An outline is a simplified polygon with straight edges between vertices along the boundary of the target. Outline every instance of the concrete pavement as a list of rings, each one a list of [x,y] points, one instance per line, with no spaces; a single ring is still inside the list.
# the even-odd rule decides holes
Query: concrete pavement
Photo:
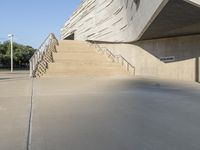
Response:
[[[142,150],[178,150],[176,149],[186,150],[190,149],[195,150],[199,150],[200,146],[199,142],[200,134],[199,125],[200,127],[200,90],[199,85],[193,84],[165,82],[157,80],[149,80],[140,78],[132,79],[129,78],[125,79],[116,78],[104,79],[93,79],[51,78],[52,79],[45,78],[34,81],[34,112],[33,123],[32,146],[32,150],[123,150],[131,150],[135,149]]]
[[[89,79],[83,78],[40,78],[33,81],[33,116],[31,140],[31,149],[34,150],[120,150],[131,150],[135,149],[142,150],[190,150],[199,150],[200,146],[199,142],[200,136],[200,89],[199,84],[191,83],[184,83],[141,78],[107,78],[102,79],[98,78],[93,78]],[[28,77],[28,74],[5,75],[1,74],[0,81],[0,149],[5,150],[25,150],[27,142],[28,120],[30,107],[31,87],[31,81]],[[8,79],[2,79],[8,76],[11,77]]]
[[[14,72],[13,74],[6,72],[0,72],[0,150],[26,150],[27,135],[28,129],[28,121],[30,104],[31,88],[31,81],[29,77],[27,72],[17,71],[19,72]]]

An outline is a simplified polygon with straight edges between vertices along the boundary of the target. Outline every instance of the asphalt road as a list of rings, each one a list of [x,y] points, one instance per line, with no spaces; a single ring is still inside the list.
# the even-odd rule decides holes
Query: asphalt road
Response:
[[[195,83],[184,83],[152,79],[136,78],[132,79],[128,78],[90,79],[66,78],[44,78],[33,81],[33,114],[31,130],[31,150],[162,150],[200,150],[200,86]],[[0,79],[0,149],[5,150],[21,150],[26,149],[31,90],[31,80],[25,77],[19,78],[18,76],[16,80],[4,79]]]

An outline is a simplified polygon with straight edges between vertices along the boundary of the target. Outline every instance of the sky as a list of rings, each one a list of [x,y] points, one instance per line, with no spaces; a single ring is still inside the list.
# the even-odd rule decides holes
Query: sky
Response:
[[[64,25],[65,21],[69,18],[79,5],[81,0],[0,0],[0,42],[7,40],[9,34],[13,34],[15,42],[22,44],[29,45],[37,49],[40,45],[49,34],[50,33],[54,32],[59,39],[60,37],[60,28]]]

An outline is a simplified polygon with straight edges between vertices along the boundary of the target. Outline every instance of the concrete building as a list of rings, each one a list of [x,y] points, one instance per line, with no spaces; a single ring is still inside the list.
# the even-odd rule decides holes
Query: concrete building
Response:
[[[200,0],[84,0],[81,4],[65,24],[61,31],[61,39],[70,39],[86,41],[93,41],[98,42],[99,45],[108,48],[113,54],[120,54],[134,66],[136,75],[143,76],[150,76],[163,78],[193,81],[199,82],[200,76],[199,72],[200,68],[199,66],[200,46]]]

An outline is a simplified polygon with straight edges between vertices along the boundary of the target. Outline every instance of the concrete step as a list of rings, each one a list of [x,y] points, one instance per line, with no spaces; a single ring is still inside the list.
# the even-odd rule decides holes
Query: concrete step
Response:
[[[65,65],[61,64],[61,65],[58,63],[53,63],[55,64],[50,64],[48,69],[51,71],[53,70],[54,71],[64,71],[72,69],[81,70],[92,70],[90,71],[96,70],[100,70],[98,69],[104,70],[102,69],[109,70],[123,70],[119,64],[111,63],[104,65],[106,64],[81,64],[81,65],[76,63],[66,64]]]
[[[76,49],[74,48],[78,49],[82,49],[86,50],[91,48],[91,49],[93,48],[85,44],[79,45],[74,45],[76,44],[72,45],[64,45],[62,44],[57,47],[60,48],[64,49],[62,48],[67,49]]]
[[[106,57],[102,55],[100,55],[97,53],[55,53],[53,57],[55,61],[58,60],[66,60],[70,59],[77,60],[86,60],[84,59],[88,60],[86,59],[95,60],[101,60],[101,59],[105,61]]]
[[[59,44],[86,44],[86,42],[85,41],[75,40],[59,40]]]
[[[61,46],[57,46],[58,51],[59,49],[63,50],[67,49],[68,51],[69,49],[76,50],[96,50],[92,47],[90,47],[86,45],[79,46],[77,45],[73,45],[65,46],[67,45],[63,46],[65,45],[59,45]]]
[[[59,62],[57,61],[53,63],[50,63],[49,66],[70,66],[68,65],[75,66],[95,66],[99,65],[102,66],[115,65],[122,66],[116,63],[114,63],[110,61],[88,61],[90,60],[86,61],[74,61],[68,60],[70,61],[63,61]]]
[[[103,64],[106,62],[112,62],[112,60],[106,58],[104,59],[95,59],[89,58],[91,59],[87,59],[83,58],[85,59],[70,58],[66,59],[65,58],[63,59],[58,59],[54,60],[54,64],[55,62],[58,63],[67,63],[65,64],[70,63],[76,63],[74,62],[79,63],[89,63],[87,64],[91,63],[91,64],[95,63],[100,64],[98,63]]]
[[[71,78],[72,76],[75,77],[81,78],[79,77],[88,78],[92,78],[101,77],[99,78],[106,77],[104,78],[111,77],[130,77],[130,76],[129,74],[115,73],[110,73],[110,72],[102,74],[100,73],[90,74],[92,73],[86,74],[88,73],[79,74],[75,73],[77,74],[73,73],[64,73],[66,74],[60,73],[49,73],[47,72],[46,74],[42,76],[42,77],[46,78],[45,77],[49,78],[50,77],[69,77]]]
[[[76,41],[59,41],[59,46],[57,46],[57,53],[53,54],[54,63],[49,63],[49,66],[46,72],[46,77],[49,76],[62,76],[60,77],[67,76],[82,76],[86,77],[107,76],[128,76],[129,74],[125,69],[118,64],[117,63],[113,63],[112,60],[107,58],[106,56],[99,54],[95,48],[88,46],[86,42]]]
[[[97,53],[97,52],[93,50],[90,50],[86,49],[88,50],[76,49],[59,49],[58,48],[57,53]]]
[[[121,75],[125,75],[128,76],[129,74],[129,73],[123,70],[111,69],[104,69],[106,68],[100,69],[92,70],[88,68],[88,69],[83,68],[83,69],[79,70],[81,69],[70,68],[72,69],[70,69],[63,71],[64,70],[60,71],[57,71],[47,70],[47,74],[45,75],[52,76],[108,76],[119,75],[117,76]]]

